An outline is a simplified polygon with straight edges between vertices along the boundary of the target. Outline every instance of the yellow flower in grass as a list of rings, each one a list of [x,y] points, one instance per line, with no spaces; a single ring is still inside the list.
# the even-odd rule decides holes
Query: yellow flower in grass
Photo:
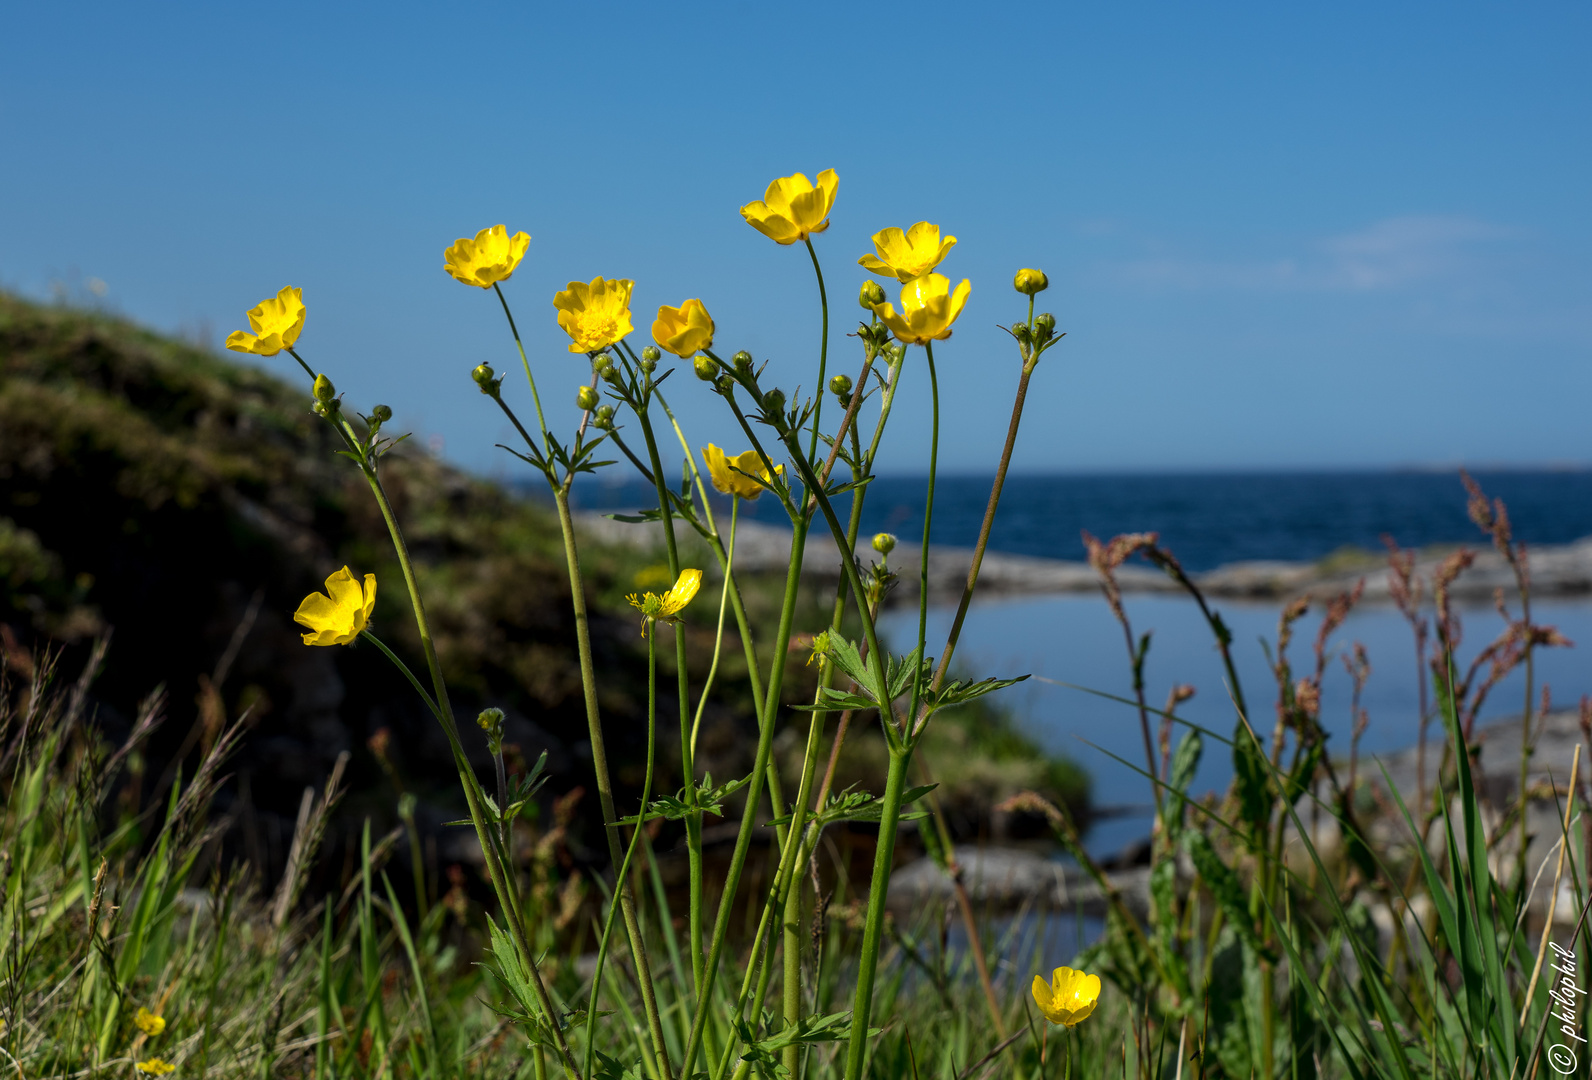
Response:
[[[263,301],[246,313],[253,333],[238,331],[231,333],[224,344],[230,350],[264,356],[273,356],[294,344],[303,328],[306,310],[302,300],[302,288],[285,287],[274,297]]]
[[[136,1071],[153,1076],[163,1076],[175,1071],[176,1066],[159,1058],[152,1058],[135,1064]]]
[[[156,1036],[161,1034],[167,1025],[164,1018],[154,1014],[141,1005],[136,1011],[134,1018],[134,1024],[145,1034],[149,1036]]]
[[[683,569],[671,589],[661,596],[650,591],[640,595],[632,594],[627,597],[628,603],[641,610],[644,617],[643,636],[647,634],[647,626],[651,623],[674,620],[699,591],[702,575],[699,569]]]
[[[1066,967],[1059,967],[1054,970],[1050,985],[1037,975],[1032,983],[1032,993],[1041,1012],[1052,1022],[1072,1027],[1084,1020],[1093,1012],[1098,1002],[1101,986],[1099,977]]]
[[[531,237],[522,231],[510,236],[503,224],[479,231],[473,239],[461,238],[444,251],[445,270],[459,282],[485,289],[509,279],[526,252]]]
[[[751,477],[758,476],[768,483],[772,483],[772,476],[764,466],[761,456],[753,449],[734,457],[727,456],[717,445],[710,444],[702,450],[702,455],[709,472],[712,484],[717,491],[749,500],[756,500],[766,488]],[[783,475],[783,465],[775,466],[774,475]]]
[[[957,242],[953,235],[941,239],[939,227],[928,222],[918,222],[905,231],[897,227],[889,227],[873,235],[873,241],[877,255],[864,255],[857,262],[869,271],[886,277],[893,276],[904,283],[930,272],[944,259]]]
[[[818,174],[816,186],[802,173],[774,180],[767,188],[764,199],[741,207],[741,214],[749,224],[781,245],[793,244],[826,229],[839,180],[833,169],[826,169]]]
[[[301,636],[305,644],[323,646],[349,644],[368,626],[376,596],[377,586],[374,574],[366,574],[362,585],[346,566],[326,578],[326,593],[313,593],[305,598],[293,616],[294,620],[312,631]]]
[[[572,339],[570,353],[588,353],[602,349],[621,340],[633,330],[629,305],[634,282],[627,279],[606,280],[599,276],[589,283],[570,282],[566,290],[555,293],[554,306],[559,312],[557,322]]]
[[[952,293],[948,278],[938,274],[929,274],[908,282],[902,287],[901,296],[902,311],[898,314],[888,301],[874,306],[873,311],[902,343],[926,344],[930,341],[947,339],[951,334],[951,325],[961,313],[971,289],[970,281],[964,279]]]
[[[716,326],[700,299],[688,299],[679,308],[660,306],[658,316],[651,329],[653,338],[662,349],[682,358],[689,358],[700,351],[711,347]]]

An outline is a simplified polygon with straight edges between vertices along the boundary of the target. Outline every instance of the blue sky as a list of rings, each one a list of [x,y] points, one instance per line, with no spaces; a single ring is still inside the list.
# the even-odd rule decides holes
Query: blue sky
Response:
[[[1016,379],[1015,351],[997,326],[1021,313],[1010,274],[1037,265],[1052,277],[1044,299],[1069,335],[1038,372],[1016,466],[1027,471],[1589,461],[1585,403],[1592,399],[1591,8],[1569,4],[685,5],[12,5],[0,57],[0,287],[39,297],[105,282],[103,303],[149,325],[219,342],[253,304],[286,284],[301,285],[310,311],[301,350],[362,408],[380,400],[454,459],[485,472],[508,471],[502,425],[467,377],[475,362],[516,363],[493,297],[454,283],[440,269],[445,245],[499,221],[534,238],[507,290],[557,422],[570,427],[582,370],[554,321],[551,294],[571,278],[634,277],[639,346],[657,305],[701,296],[719,323],[718,347],[771,359],[781,385],[812,384],[818,329],[811,270],[801,249],[780,248],[747,227],[736,211],[777,175],[835,167],[841,182],[830,230],[817,240],[835,303],[832,365],[855,370],[856,262],[876,229],[930,219],[961,240],[941,271],[974,282],[968,309],[938,356],[951,422],[941,461],[967,472],[993,467]],[[926,377],[914,358],[884,468],[920,472],[927,444]],[[672,394],[696,442],[741,443],[718,402],[684,372]]]

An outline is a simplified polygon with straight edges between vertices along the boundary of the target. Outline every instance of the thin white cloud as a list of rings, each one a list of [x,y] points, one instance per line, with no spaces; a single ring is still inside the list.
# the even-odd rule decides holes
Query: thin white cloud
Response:
[[[1167,255],[1118,263],[1115,277],[1128,284],[1190,290],[1337,292],[1386,292],[1430,281],[1468,275],[1487,265],[1483,246],[1519,236],[1518,231],[1469,217],[1441,216],[1406,216],[1382,220],[1354,232],[1321,239],[1300,252],[1262,259],[1229,260]]]

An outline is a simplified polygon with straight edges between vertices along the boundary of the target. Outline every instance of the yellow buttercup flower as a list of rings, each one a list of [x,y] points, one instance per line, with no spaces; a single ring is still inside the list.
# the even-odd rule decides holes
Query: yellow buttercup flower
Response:
[[[263,301],[246,313],[253,333],[238,331],[231,333],[224,344],[230,350],[265,356],[273,356],[294,344],[303,328],[306,310],[302,300],[302,288],[285,287],[276,296]]]
[[[711,347],[716,326],[700,299],[688,299],[679,308],[660,306],[658,316],[651,329],[653,338],[662,349],[682,358],[688,358],[700,351]]]
[[[951,325],[961,313],[971,289],[970,282],[965,278],[952,293],[949,280],[942,275],[932,273],[908,282],[902,287],[901,296],[902,311],[899,315],[888,301],[874,307],[874,312],[901,342],[923,344],[933,340],[943,340],[951,335]]]
[[[741,213],[749,224],[781,245],[793,244],[826,229],[839,180],[833,169],[826,169],[818,174],[816,187],[801,173],[774,180],[767,189],[764,199],[741,207]]]
[[[503,224],[479,231],[473,239],[461,238],[444,251],[445,270],[459,282],[485,289],[500,281],[508,280],[525,254],[531,237],[522,231],[510,236]]]
[[[897,227],[889,227],[873,235],[873,241],[877,255],[864,255],[857,262],[869,271],[886,277],[893,276],[904,283],[933,271],[958,242],[953,235],[941,239],[939,227],[928,222],[918,222],[905,231]]]
[[[366,574],[362,585],[346,566],[326,578],[326,593],[313,593],[306,597],[293,616],[294,620],[312,631],[301,636],[306,645],[330,646],[351,643],[368,626],[376,596],[376,580],[374,574]]]
[[[1036,975],[1032,985],[1032,993],[1041,1012],[1052,1022],[1072,1027],[1084,1020],[1093,1012],[1098,1002],[1101,986],[1099,977],[1066,967],[1059,967],[1054,970],[1050,985]]]
[[[134,1018],[134,1024],[147,1035],[154,1036],[161,1034],[167,1025],[164,1018],[150,1012],[146,1007],[140,1006],[136,1011]]]
[[[765,482],[772,483],[772,476],[765,467],[761,456],[754,450],[748,450],[735,457],[728,456],[713,443],[702,449],[702,455],[709,472],[712,484],[717,491],[753,501],[762,494],[766,487],[753,480],[753,476],[761,477]],[[783,475],[783,465],[775,466],[774,475]]]
[[[159,1058],[152,1058],[145,1061],[136,1063],[135,1068],[139,1072],[154,1076],[163,1076],[175,1071],[176,1066]]]
[[[656,622],[674,620],[696,595],[700,587],[702,572],[697,569],[683,569],[676,581],[669,591],[661,596],[650,591],[639,596],[632,594],[627,597],[628,603],[641,610],[644,617],[643,636],[647,634],[647,626]]]
[[[629,303],[634,282],[627,279],[606,280],[599,276],[589,283],[569,282],[567,289],[554,294],[554,306],[559,310],[558,323],[572,339],[570,353],[585,353],[600,350],[621,340],[633,331]]]

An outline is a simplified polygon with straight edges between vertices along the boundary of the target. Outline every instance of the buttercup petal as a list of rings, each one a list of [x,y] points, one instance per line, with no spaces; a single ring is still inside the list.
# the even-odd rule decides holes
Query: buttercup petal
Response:
[[[824,192],[823,214],[826,218],[832,209],[838,188],[838,177],[834,168],[822,170],[818,175],[816,186]]]

